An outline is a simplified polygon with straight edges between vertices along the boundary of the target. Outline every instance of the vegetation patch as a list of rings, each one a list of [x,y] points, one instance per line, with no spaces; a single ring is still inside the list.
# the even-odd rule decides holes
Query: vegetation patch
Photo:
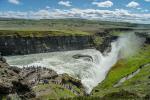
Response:
[[[90,35],[90,33],[86,32],[79,31],[75,30],[77,31],[69,30],[58,30],[44,31],[24,31],[10,30],[1,30],[0,33],[1,38],[3,36],[8,36],[23,37],[38,37],[53,36],[72,36],[74,35],[77,36],[75,35],[79,36],[77,35],[81,36]]]
[[[74,97],[76,95],[74,94],[70,91],[66,89],[60,85],[55,84],[51,83],[47,84],[42,84],[38,85],[34,88],[32,89],[34,90],[36,94],[38,99],[47,100],[54,99],[58,99],[63,97],[64,98]]]
[[[119,81],[119,80],[125,76],[126,76],[131,73],[138,69],[140,66],[149,62],[150,62],[150,47],[149,45],[145,45],[145,47],[141,48],[141,50],[135,55],[131,57],[125,58],[127,59],[123,59],[119,61],[118,62],[118,63],[114,65],[108,74],[105,80],[95,88],[92,92],[93,95],[96,96],[103,96],[109,93],[116,92],[123,88],[122,86],[114,88],[113,85]],[[134,85],[132,84],[128,84],[128,85],[132,85],[131,86],[130,88],[134,88],[135,87],[131,87]],[[134,78],[129,79],[131,80]],[[136,77],[138,77],[137,75]],[[127,82],[126,84],[127,85]]]
[[[103,38],[99,36],[94,36],[94,43],[96,47],[97,45],[97,47],[101,45],[103,42]]]

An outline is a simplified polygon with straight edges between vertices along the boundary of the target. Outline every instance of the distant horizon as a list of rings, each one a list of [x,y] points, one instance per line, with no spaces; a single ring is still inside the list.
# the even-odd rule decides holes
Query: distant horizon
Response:
[[[109,20],[96,19],[92,19],[78,18],[52,18],[48,19],[42,18],[44,19],[40,18],[42,19],[36,19],[32,18],[34,19],[28,18],[13,18],[9,17],[9,18],[0,17],[0,21],[2,19],[8,20],[12,20],[10,19],[15,20],[36,20],[34,21],[38,20],[36,21],[41,20],[70,20],[68,19],[72,20],[70,19],[77,20],[85,20],[94,21],[105,22],[109,22],[116,23],[114,22],[119,23],[124,23],[137,24],[150,25],[150,23],[140,23],[125,21],[121,21],[117,20],[119,21]]]
[[[76,18],[92,20],[109,21],[116,22],[114,21],[121,22],[139,23],[144,24],[150,24],[150,0],[117,0],[119,1],[113,0],[43,0],[36,0],[36,2],[33,0],[1,0],[0,3],[0,17],[4,18],[8,18],[27,19],[57,19]]]

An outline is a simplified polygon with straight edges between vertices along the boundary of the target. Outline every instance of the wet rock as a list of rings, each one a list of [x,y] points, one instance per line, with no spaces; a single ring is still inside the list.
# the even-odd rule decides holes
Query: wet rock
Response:
[[[78,54],[71,56],[75,59],[85,58],[89,58],[84,60],[91,61],[93,62],[93,60],[92,56],[89,55]]]

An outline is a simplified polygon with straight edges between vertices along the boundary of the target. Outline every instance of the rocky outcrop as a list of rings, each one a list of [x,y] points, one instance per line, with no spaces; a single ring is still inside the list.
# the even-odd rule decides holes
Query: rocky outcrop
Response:
[[[46,83],[46,81],[51,81],[57,77],[58,77],[58,74],[54,71],[53,70],[41,67],[25,67],[27,68],[22,68],[21,72],[19,73],[20,75],[21,76],[28,81],[31,86],[35,86],[40,83]]]
[[[55,84],[68,90],[72,92],[73,94],[78,95],[84,95],[85,93],[84,88],[80,80],[76,79],[73,78],[66,74],[63,74],[59,75],[54,71],[50,69],[41,67],[34,67],[34,66],[23,68],[19,68],[11,66],[10,66],[7,64],[5,59],[1,56],[0,57],[0,100],[3,98],[12,99],[16,99],[27,100],[33,98],[38,98],[37,94],[38,95],[44,95],[43,92],[37,91],[33,91],[34,87],[41,85],[41,86],[47,84]],[[50,90],[53,91],[55,90]]]
[[[15,71],[14,71],[15,69],[16,68],[12,68],[14,69],[13,71],[8,64],[7,64],[5,59],[2,57],[0,57],[0,99],[5,98],[9,98],[15,97],[15,99],[21,98],[19,99],[23,99],[27,100],[26,99],[35,97],[35,95],[31,89],[31,88],[26,80],[22,79],[20,75]],[[10,96],[11,94],[11,97]]]
[[[80,80],[75,79],[66,74],[63,74],[59,75],[54,71],[50,69],[41,67],[26,67],[28,68],[23,68],[21,72],[20,73],[21,76],[29,82],[30,86],[34,87],[40,84],[47,84],[51,83],[52,84],[56,84],[61,86],[73,92],[74,94],[79,95],[83,95],[85,93],[84,88]],[[74,87],[79,88],[77,89],[81,90],[79,94],[78,90],[77,92]]]

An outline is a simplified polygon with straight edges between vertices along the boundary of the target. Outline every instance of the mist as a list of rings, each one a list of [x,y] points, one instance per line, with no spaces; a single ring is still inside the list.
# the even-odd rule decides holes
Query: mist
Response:
[[[132,33],[122,34],[121,34],[118,40],[117,40],[119,48],[120,48],[120,53],[119,51],[120,54],[118,55],[122,58],[127,58],[127,57],[135,55],[139,50],[141,48],[145,41],[145,38],[140,37],[131,32]]]

